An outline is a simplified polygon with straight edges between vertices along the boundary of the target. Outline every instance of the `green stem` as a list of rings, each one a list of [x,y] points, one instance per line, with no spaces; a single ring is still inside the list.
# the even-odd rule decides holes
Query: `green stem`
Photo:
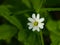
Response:
[[[42,31],[41,29],[40,33],[42,45],[44,45],[43,36]]]

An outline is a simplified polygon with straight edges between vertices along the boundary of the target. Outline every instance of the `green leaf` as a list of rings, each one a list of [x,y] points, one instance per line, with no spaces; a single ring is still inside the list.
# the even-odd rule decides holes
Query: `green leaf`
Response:
[[[58,35],[60,35],[60,21],[55,21],[50,19],[49,21],[48,19],[48,22],[46,24],[47,29],[52,32],[53,32]]]
[[[18,32],[18,40],[24,42],[26,39],[27,34],[26,34],[25,30],[22,30]]]
[[[48,29],[50,32],[51,44],[52,45],[59,45],[60,43],[60,21],[55,21],[51,19],[47,21],[49,22],[46,23],[47,30]]]
[[[3,40],[1,39],[8,41],[17,33],[17,31],[15,27],[5,24],[1,25],[0,26],[0,40]]]
[[[31,8],[31,4],[30,4],[29,0],[22,0],[22,2],[28,6],[30,8]]]
[[[60,45],[60,36],[56,35],[56,34],[51,32],[50,34],[51,42],[52,40],[51,45]]]
[[[41,6],[42,8],[43,0],[31,0],[33,7],[37,13],[39,13]]]
[[[28,37],[24,43],[26,45],[41,45],[40,37],[34,33],[30,33],[29,37]]]
[[[10,10],[6,6],[0,6],[0,15],[3,16],[5,19],[7,19],[8,21],[17,27],[19,30],[22,30],[21,28],[22,28],[21,25],[19,21],[16,17],[12,15],[12,16],[10,16],[11,14]],[[20,28],[21,27],[21,28]]]
[[[21,30],[23,31],[19,31],[18,36],[18,40],[24,42],[24,45],[41,45],[40,36],[35,34],[36,33],[31,32],[27,33],[27,32],[24,31],[26,30]]]
[[[32,10],[22,10],[24,11],[19,11],[14,13],[14,15],[18,15],[27,13],[28,12]]]
[[[48,11],[60,11],[60,8],[41,8],[41,10]]]

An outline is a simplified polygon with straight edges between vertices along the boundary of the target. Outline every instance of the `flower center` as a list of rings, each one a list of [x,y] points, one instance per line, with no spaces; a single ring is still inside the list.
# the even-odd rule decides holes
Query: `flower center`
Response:
[[[34,26],[37,26],[38,24],[38,22],[36,20],[34,23]]]

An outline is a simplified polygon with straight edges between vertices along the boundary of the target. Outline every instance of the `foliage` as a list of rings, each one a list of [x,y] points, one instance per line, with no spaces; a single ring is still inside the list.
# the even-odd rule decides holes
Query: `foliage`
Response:
[[[50,45],[60,45],[60,19],[56,21],[52,19],[51,15],[48,13],[52,11],[60,11],[60,8],[58,7],[58,8],[54,8],[57,3],[57,5],[60,4],[60,1],[59,0],[53,0],[52,2],[51,0],[6,0],[0,5],[0,18],[2,16],[4,21],[5,20],[5,22],[4,23],[0,25],[0,40],[6,40],[7,41],[7,43],[10,43],[12,38],[15,37],[18,41],[20,43],[20,42],[23,43],[23,45],[42,45],[41,36],[40,34],[41,32],[37,32],[36,30],[34,33],[33,31],[28,29],[27,22],[28,22],[27,18],[32,15],[32,13],[39,13],[41,15],[41,17],[44,17],[45,18],[45,26],[44,29],[42,30],[42,36],[45,38],[43,35],[46,35],[47,36],[47,34],[50,36],[50,40],[51,40],[51,42]],[[54,6],[53,8],[50,8],[51,6]],[[44,45],[49,45],[44,43]],[[45,30],[48,30],[48,31],[45,31]],[[50,33],[47,33],[49,31]],[[56,1],[54,2],[54,1]],[[46,7],[47,6],[47,8]],[[48,8],[48,7],[50,7]],[[43,40],[44,41],[44,39]],[[1,22],[1,21],[0,21]],[[45,31],[45,32],[44,31]],[[1,45],[2,45],[2,44]],[[19,45],[19,44],[18,45]]]

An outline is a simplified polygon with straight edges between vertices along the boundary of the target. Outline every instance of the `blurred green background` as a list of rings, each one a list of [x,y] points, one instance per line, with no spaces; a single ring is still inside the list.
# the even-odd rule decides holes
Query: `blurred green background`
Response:
[[[42,31],[43,41],[44,39],[44,45],[60,45],[60,0],[0,0],[0,45],[42,45],[41,39],[40,32],[36,32],[38,31],[33,32],[32,30],[29,30],[27,25],[28,21],[27,18],[30,17],[31,17],[32,13],[36,13],[35,14],[39,13],[42,15],[40,16],[45,18],[44,24],[45,22],[44,29]]]

